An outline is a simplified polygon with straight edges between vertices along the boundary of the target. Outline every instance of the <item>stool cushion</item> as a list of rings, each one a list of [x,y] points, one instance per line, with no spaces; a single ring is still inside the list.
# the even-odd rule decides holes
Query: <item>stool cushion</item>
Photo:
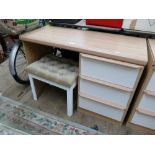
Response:
[[[26,70],[27,72],[42,78],[47,80],[61,84],[67,86],[71,87],[73,83],[77,80],[78,74],[78,64],[75,62],[71,60],[66,59],[54,56],[51,54],[49,54],[37,61],[27,66]]]

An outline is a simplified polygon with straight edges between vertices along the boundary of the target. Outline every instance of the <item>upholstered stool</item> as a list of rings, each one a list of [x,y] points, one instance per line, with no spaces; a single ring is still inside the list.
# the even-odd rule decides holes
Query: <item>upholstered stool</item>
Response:
[[[73,114],[73,90],[77,84],[78,70],[78,64],[73,61],[61,58],[54,56],[51,54],[48,55],[33,63],[27,66],[26,70],[28,73],[32,91],[33,96],[34,100],[37,100],[37,96],[34,83],[34,79],[36,79],[40,81],[45,82],[49,84],[65,90],[67,91],[67,115],[70,116]]]

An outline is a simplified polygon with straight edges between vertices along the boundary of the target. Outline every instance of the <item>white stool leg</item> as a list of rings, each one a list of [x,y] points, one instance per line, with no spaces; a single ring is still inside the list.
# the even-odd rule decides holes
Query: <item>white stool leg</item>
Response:
[[[33,97],[33,99],[37,101],[37,96],[36,92],[33,78],[32,78],[30,74],[29,77],[32,93]]]
[[[73,112],[73,89],[71,88],[67,90],[67,114],[68,116],[72,116]]]

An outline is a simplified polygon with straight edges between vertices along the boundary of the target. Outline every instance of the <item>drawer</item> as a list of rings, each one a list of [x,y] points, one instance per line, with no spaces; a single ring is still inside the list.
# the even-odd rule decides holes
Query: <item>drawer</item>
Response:
[[[131,123],[133,123],[147,128],[155,130],[155,117],[147,115],[137,112],[136,111],[131,121]]]
[[[155,112],[155,96],[148,95],[144,93],[139,105],[138,108],[145,109],[146,110]]]
[[[124,111],[116,108],[110,107],[112,106],[105,105],[95,101],[89,99],[79,95],[79,102],[78,106],[89,111],[99,114],[103,116],[111,118],[118,121],[121,121],[124,113]]]
[[[120,104],[126,107],[130,97],[131,92],[125,91],[124,89],[124,91],[117,88],[116,88],[102,84],[94,82],[93,83],[93,79],[88,78],[84,79],[86,77],[82,77],[81,79],[80,77],[79,84],[79,91],[85,93],[87,93],[89,95],[94,96],[101,99],[102,100],[106,100],[111,101],[111,102]]]
[[[150,80],[146,89],[152,91],[154,91],[155,93],[155,70],[154,70]]]
[[[143,67],[138,65],[135,65],[127,63],[104,58],[93,56],[82,54],[81,53],[80,66],[81,66],[80,73],[81,75],[90,77],[101,80],[105,81],[119,85],[131,88],[133,88],[136,82],[137,78],[139,78],[140,74],[142,73]]]

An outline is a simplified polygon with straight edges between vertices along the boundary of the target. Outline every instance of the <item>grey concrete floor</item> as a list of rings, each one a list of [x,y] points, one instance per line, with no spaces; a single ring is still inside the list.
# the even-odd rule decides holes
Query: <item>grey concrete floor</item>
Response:
[[[0,92],[2,95],[10,98],[32,107],[48,113],[74,122],[79,123],[88,127],[92,127],[92,126],[96,125],[99,127],[99,131],[100,131],[106,134],[119,135],[127,135],[127,134],[131,135],[148,134],[141,131],[137,131],[133,129],[127,127],[123,125],[123,126],[118,125],[118,124],[103,120],[89,114],[84,113],[76,111],[77,99],[77,95],[76,97],[77,92],[75,91],[74,95],[74,99],[75,109],[74,114],[71,118],[66,115],[66,95],[65,91],[62,90],[51,86],[46,85],[43,91],[43,92],[39,98],[38,101],[34,101],[32,97],[30,86],[26,86],[18,84],[14,80],[11,76],[8,67],[8,60],[1,64],[0,65]]]

